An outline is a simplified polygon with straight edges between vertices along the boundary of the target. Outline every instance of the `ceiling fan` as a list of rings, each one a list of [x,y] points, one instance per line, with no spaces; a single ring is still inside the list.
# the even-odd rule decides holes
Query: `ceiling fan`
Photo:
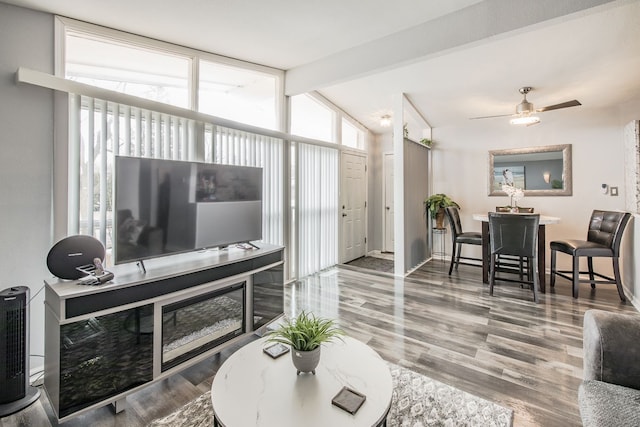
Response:
[[[480,119],[501,117],[512,116],[511,124],[524,124],[528,126],[536,124],[540,122],[540,118],[531,114],[535,113],[543,112],[582,105],[579,101],[575,100],[568,101],[561,103],[552,105],[537,109],[534,109],[534,105],[527,100],[527,94],[534,88],[526,86],[519,89],[519,91],[523,96],[522,102],[515,106],[515,114],[506,114],[489,116],[475,117],[470,119]]]

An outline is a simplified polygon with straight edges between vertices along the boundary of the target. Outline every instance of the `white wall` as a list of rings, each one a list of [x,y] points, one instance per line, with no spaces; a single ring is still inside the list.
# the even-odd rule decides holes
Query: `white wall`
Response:
[[[37,12],[0,3],[0,130],[0,144],[2,151],[0,158],[0,212],[2,225],[0,243],[0,271],[2,275],[1,289],[22,285],[30,287],[32,296],[43,287],[43,279],[50,276],[46,266],[46,257],[51,244],[51,193],[53,142],[53,93],[48,90],[26,85],[16,85],[14,72],[21,66],[53,74],[54,58],[53,36],[54,32],[52,15]],[[31,300],[31,354],[44,355],[44,291]],[[32,370],[43,365],[43,358],[31,358]]]

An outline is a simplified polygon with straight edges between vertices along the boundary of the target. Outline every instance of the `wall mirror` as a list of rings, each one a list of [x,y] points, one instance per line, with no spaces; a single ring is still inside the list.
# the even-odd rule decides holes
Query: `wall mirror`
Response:
[[[489,151],[489,196],[505,196],[506,194],[502,189],[502,184],[511,183],[517,188],[523,189],[525,196],[572,196],[572,169],[571,144],[500,150]]]

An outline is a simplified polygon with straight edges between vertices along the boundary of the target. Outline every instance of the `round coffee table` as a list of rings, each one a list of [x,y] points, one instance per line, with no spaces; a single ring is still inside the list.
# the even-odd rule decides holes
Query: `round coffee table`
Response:
[[[215,375],[211,389],[212,404],[215,417],[214,424],[227,427],[260,426],[264,427],[367,426],[385,425],[392,398],[392,378],[387,364],[372,348],[350,337],[344,337],[344,341],[339,340],[323,345],[319,365],[316,369],[316,375],[305,373],[297,375],[289,352],[275,359],[264,353],[263,348],[272,344],[263,338],[244,346],[226,360]],[[332,399],[345,386],[366,395],[366,400],[355,414],[351,414],[332,404]]]

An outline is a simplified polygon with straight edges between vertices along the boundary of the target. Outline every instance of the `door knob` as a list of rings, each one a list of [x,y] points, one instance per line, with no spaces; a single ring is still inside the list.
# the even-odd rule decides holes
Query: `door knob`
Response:
[[[388,210],[390,210],[390,207],[388,206],[385,208]]]

